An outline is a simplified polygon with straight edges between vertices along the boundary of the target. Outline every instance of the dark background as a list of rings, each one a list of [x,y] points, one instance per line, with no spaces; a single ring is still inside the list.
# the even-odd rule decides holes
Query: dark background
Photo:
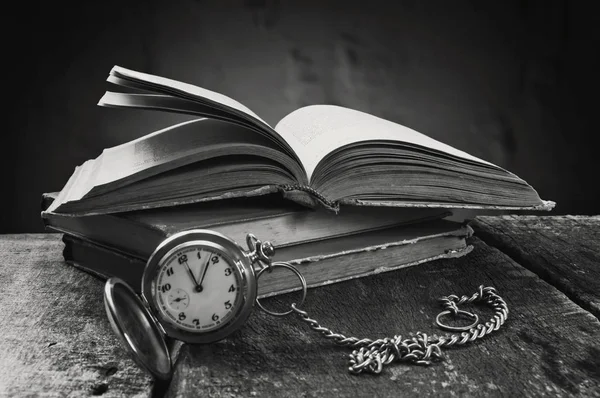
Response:
[[[358,109],[408,126],[513,171],[534,186],[543,198],[559,202],[553,214],[598,214],[600,209],[598,146],[600,20],[593,1],[338,1],[190,1],[81,2],[62,8],[53,3],[24,3],[4,12],[4,103],[10,103],[3,135],[2,156],[4,177],[0,233],[43,230],[39,217],[40,196],[44,192],[60,190],[76,166],[105,149],[185,119],[177,115],[100,108],[95,105],[109,85],[104,81],[114,64],[191,83],[234,97],[273,125],[292,110],[308,104],[329,103]]]

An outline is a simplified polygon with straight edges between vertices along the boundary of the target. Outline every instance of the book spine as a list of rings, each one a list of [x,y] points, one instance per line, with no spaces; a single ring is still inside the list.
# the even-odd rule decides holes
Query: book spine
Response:
[[[308,194],[315,199],[322,205],[327,209],[339,214],[340,207],[338,202],[330,200],[310,186],[299,184],[284,184],[277,187],[284,193],[288,192],[299,191],[304,192]]]

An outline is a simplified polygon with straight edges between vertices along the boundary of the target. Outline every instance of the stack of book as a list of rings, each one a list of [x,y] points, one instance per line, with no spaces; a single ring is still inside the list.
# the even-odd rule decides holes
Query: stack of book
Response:
[[[273,128],[241,104],[223,95],[173,80],[115,67],[107,80],[134,92],[107,92],[100,101],[101,106],[162,110],[206,117],[170,127],[103,151],[101,155],[79,166],[59,193],[43,195],[42,218],[49,229],[64,233],[65,261],[102,277],[119,276],[138,288],[145,262],[162,239],[182,230],[199,228],[216,230],[243,244],[246,233],[254,233],[260,240],[270,240],[277,247],[275,260],[296,264],[312,287],[386,271],[441,258],[461,256],[471,251],[465,240],[472,232],[464,221],[480,212],[503,212],[551,209],[555,203],[541,200],[534,188],[512,173],[403,126],[357,111],[329,105],[309,106],[290,113]],[[294,275],[285,273],[261,281],[260,297],[287,292],[298,288]]]

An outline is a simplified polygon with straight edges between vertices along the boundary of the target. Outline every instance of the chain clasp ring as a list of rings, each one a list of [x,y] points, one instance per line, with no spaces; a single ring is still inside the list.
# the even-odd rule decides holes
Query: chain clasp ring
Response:
[[[281,317],[286,316],[294,312],[294,307],[301,307],[306,299],[307,291],[307,284],[305,279],[301,273],[292,265],[286,262],[276,262],[267,267],[262,268],[257,274],[256,278],[257,282],[263,273],[267,270],[271,271],[272,269],[279,268],[283,268],[287,269],[291,271],[297,276],[300,281],[302,289],[302,297],[299,304],[297,306],[294,302],[291,309],[285,312],[278,313],[267,309],[262,305],[258,298],[256,299],[256,303],[260,309],[269,314],[275,316]]]

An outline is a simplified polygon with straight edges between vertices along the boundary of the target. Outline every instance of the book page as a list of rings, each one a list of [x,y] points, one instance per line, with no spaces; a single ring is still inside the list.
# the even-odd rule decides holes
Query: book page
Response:
[[[100,101],[98,105],[128,108],[141,108],[162,110],[213,117],[223,120],[228,120],[242,124],[260,131],[278,142],[285,152],[300,162],[293,150],[284,138],[256,114],[242,104],[226,96],[200,87],[174,80],[131,70],[115,65],[106,81],[114,84],[136,90],[141,90],[156,94],[167,94],[162,96],[138,95],[108,92]]]
[[[170,169],[184,165],[176,161],[197,153],[211,151],[211,147],[240,143],[257,144],[273,148],[277,148],[271,141],[257,133],[252,132],[242,127],[209,119],[200,119],[181,123],[118,146],[106,149],[98,159],[103,160],[98,172],[95,181],[96,186],[107,184],[159,166],[168,164]]]
[[[387,140],[406,143],[433,149],[463,159],[493,166],[489,163],[404,126],[358,111],[333,105],[315,105],[302,108],[293,112],[281,120],[277,125],[275,129],[288,141],[303,163],[310,180],[317,165],[325,156],[336,149],[346,145],[364,141]]]
[[[97,105],[105,107],[128,109],[136,109],[159,110],[176,113],[179,113],[227,121],[245,126],[256,130],[259,129],[244,119],[235,115],[230,112],[220,110],[208,104],[195,101],[186,100],[168,95],[154,94],[146,94],[124,93],[107,91],[99,101]]]
[[[174,89],[180,93],[189,95],[193,97],[197,100],[206,100],[221,104],[245,114],[259,121],[263,124],[270,127],[265,121],[247,107],[235,100],[222,94],[205,89],[197,86],[171,79],[132,70],[118,66],[114,66],[110,73],[115,76],[127,78],[161,87],[166,87]]]
[[[53,204],[53,208],[67,202],[80,200],[87,196],[101,194],[133,182],[204,159],[227,155],[232,149],[248,146],[248,153],[260,155],[257,148],[268,148],[279,154],[278,147],[268,138],[258,133],[236,125],[209,119],[200,119],[181,123],[114,147],[105,149],[101,155],[78,168]],[[280,162],[299,178],[303,177],[303,171],[295,161],[285,155],[281,154]]]

